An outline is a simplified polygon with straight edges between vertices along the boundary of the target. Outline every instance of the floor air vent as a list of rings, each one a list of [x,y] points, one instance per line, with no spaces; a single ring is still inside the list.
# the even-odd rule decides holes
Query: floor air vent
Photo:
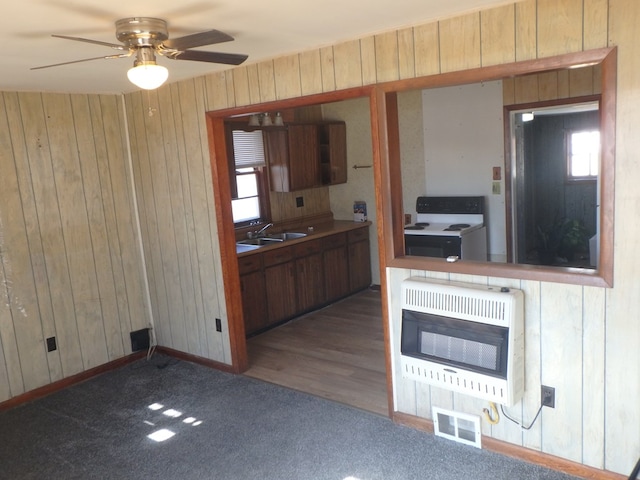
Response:
[[[481,440],[480,417],[472,415],[447,410],[437,407],[433,407],[432,411],[435,435],[478,448],[481,448]]]

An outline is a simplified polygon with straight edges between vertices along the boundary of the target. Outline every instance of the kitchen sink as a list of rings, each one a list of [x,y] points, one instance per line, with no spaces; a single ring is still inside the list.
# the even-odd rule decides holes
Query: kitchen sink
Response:
[[[235,243],[238,245],[245,245],[260,246],[271,245],[277,243],[283,242],[284,240],[283,238],[271,237],[261,237],[257,238],[242,240]]]
[[[253,250],[260,248],[260,246],[258,245],[248,245],[237,243],[236,244],[236,253],[238,254]]]
[[[271,235],[267,238],[278,239],[283,241],[285,240],[289,240],[302,238],[307,236],[307,234],[306,233],[296,232],[285,232],[283,233],[282,233]]]

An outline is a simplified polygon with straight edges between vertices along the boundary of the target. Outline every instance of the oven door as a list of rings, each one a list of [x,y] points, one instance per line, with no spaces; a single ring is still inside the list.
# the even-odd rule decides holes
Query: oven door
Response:
[[[450,256],[456,256],[461,257],[461,238],[457,236],[421,235],[405,234],[405,254],[407,255],[446,258]]]

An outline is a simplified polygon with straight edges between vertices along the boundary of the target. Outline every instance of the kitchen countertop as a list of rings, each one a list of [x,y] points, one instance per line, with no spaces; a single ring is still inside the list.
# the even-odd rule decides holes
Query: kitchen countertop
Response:
[[[307,227],[286,230],[292,232],[298,232],[307,233],[307,236],[301,238],[286,240],[282,242],[276,242],[272,245],[266,245],[241,252],[237,252],[237,257],[243,257],[262,252],[296,244],[328,236],[361,228],[367,227],[372,224],[370,221],[362,222],[356,222],[345,220],[334,220],[334,221],[313,225],[313,232],[309,232]],[[280,233],[275,230],[273,233]]]

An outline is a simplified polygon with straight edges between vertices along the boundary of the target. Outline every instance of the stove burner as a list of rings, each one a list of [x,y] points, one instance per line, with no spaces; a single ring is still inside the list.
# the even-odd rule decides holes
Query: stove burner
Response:
[[[427,222],[417,222],[416,221],[415,226],[420,227],[425,227],[431,225]]]
[[[417,224],[413,225],[405,226],[404,230],[423,230],[424,228],[424,226],[419,224]]]
[[[459,231],[463,229],[463,228],[467,228],[471,226],[468,224],[453,224],[443,230],[446,231]]]

